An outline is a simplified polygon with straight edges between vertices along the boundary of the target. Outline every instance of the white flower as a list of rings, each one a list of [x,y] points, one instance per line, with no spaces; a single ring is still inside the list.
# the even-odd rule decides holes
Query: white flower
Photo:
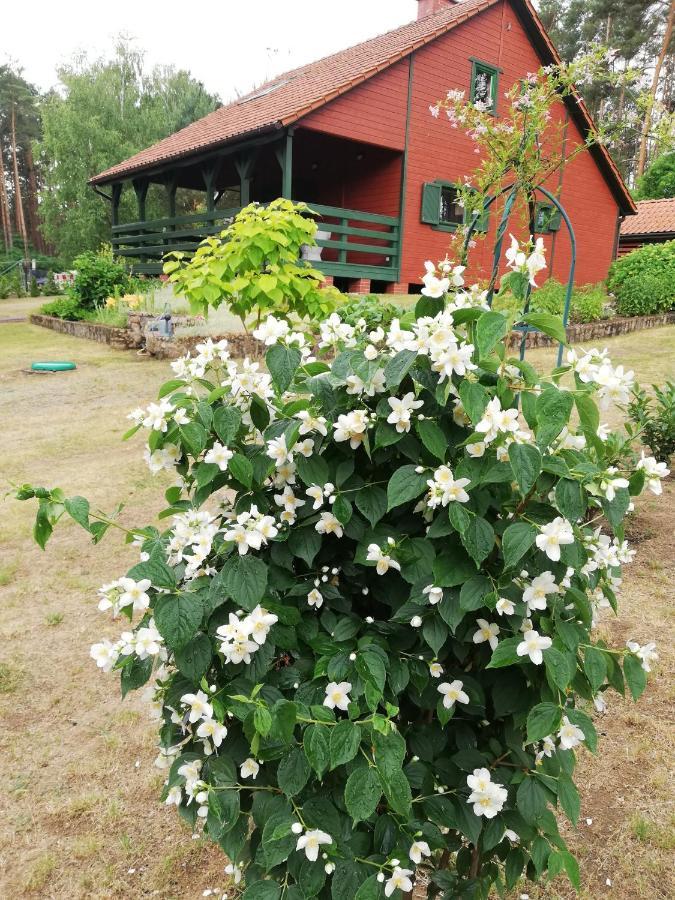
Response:
[[[317,430],[323,437],[327,435],[326,419],[322,416],[314,417],[311,413],[306,410],[301,410],[294,415],[299,419],[301,423],[299,429],[300,435],[305,435]]]
[[[552,641],[549,637],[541,635],[531,628],[524,633],[524,640],[517,645],[516,652],[519,657],[528,656],[534,665],[540,665],[543,661],[543,655],[542,651],[548,649],[552,646]]]
[[[334,534],[340,539],[343,535],[343,529],[341,524],[337,518],[330,512],[322,512],[319,520],[315,526],[315,530],[321,534]]]
[[[409,857],[414,863],[419,864],[421,863],[423,857],[428,857],[431,855],[431,851],[427,842],[423,841],[419,841],[415,840],[411,846],[409,852]]]
[[[423,401],[416,400],[414,393],[409,392],[400,399],[393,397],[388,398],[388,402],[392,410],[387,419],[387,422],[395,425],[397,433],[409,432],[411,425],[411,413],[423,405]]]
[[[297,442],[292,450],[299,453],[306,458],[309,458],[312,454],[314,450],[314,440],[310,439],[305,439],[305,440]]]
[[[451,502],[467,503],[470,499],[469,495],[465,489],[470,482],[468,478],[455,479],[449,466],[441,465],[434,473],[433,479],[428,480],[427,484],[430,489],[426,499],[427,506],[434,508],[440,504],[444,506]]]
[[[146,412],[146,417],[143,421],[143,426],[157,431],[166,432],[168,427],[167,422],[169,418],[173,415],[175,408],[165,397],[158,403],[150,403]]]
[[[228,466],[229,460],[233,457],[234,453],[221,443],[215,442],[211,449],[206,454],[204,458],[205,463],[217,465],[220,471],[226,471]]]
[[[211,718],[202,720],[197,729],[197,736],[201,738],[210,739],[215,747],[219,747],[227,734],[227,730],[226,726]]]
[[[430,674],[433,678],[437,678],[441,676],[444,672],[443,668],[440,663],[436,662],[429,663],[429,668]]]
[[[459,680],[454,680],[450,683],[443,682],[439,685],[437,689],[443,696],[442,705],[447,709],[453,707],[455,703],[468,704],[470,700],[469,696],[463,690],[463,682]]]
[[[332,709],[337,708],[343,711],[347,710],[351,701],[348,695],[352,688],[351,683],[347,682],[335,683],[337,682],[330,682],[325,689],[326,696],[322,705]]]
[[[515,611],[514,603],[510,600],[504,597],[500,597],[496,604],[496,612],[500,615],[513,615]]]
[[[240,773],[242,780],[251,777],[255,780],[259,772],[260,768],[259,764],[253,758],[248,758],[240,765]]]
[[[651,667],[659,658],[656,649],[656,644],[653,642],[640,646],[636,641],[628,641],[626,644],[627,648],[641,660],[642,667],[647,673],[651,672]]]
[[[188,718],[190,723],[194,723],[203,718],[208,719],[212,718],[213,712],[212,706],[208,701],[208,696],[200,690],[196,693],[188,693],[181,696],[181,703],[190,707],[189,717]]]
[[[120,608],[126,607],[131,605],[134,612],[142,612],[149,607],[150,601],[147,591],[151,587],[151,583],[150,579],[143,579],[137,582],[130,578],[125,577],[118,580],[119,587],[122,592],[119,597],[118,602]]]
[[[486,443],[482,441],[478,441],[466,445],[465,449],[469,456],[475,458],[479,458],[483,456],[485,452],[486,448]]]
[[[497,635],[501,632],[499,626],[495,623],[491,623],[484,619],[480,618],[477,621],[478,629],[473,635],[472,639],[473,643],[478,644],[485,642],[489,643],[490,646],[494,651],[499,643]]]
[[[367,555],[367,561],[376,562],[376,570],[378,575],[383,575],[391,568],[400,571],[400,564],[382,551],[378,544],[373,543],[368,546]]]
[[[279,506],[283,506],[286,511],[293,512],[298,508],[305,505],[305,501],[296,497],[290,485],[286,485],[282,494],[274,495],[274,501]]]
[[[574,543],[574,537],[571,524],[565,519],[561,517],[556,517],[552,522],[540,527],[540,531],[535,540],[536,546],[546,554],[551,560],[556,562],[560,560],[561,551],[560,546]]]
[[[105,672],[110,672],[119,658],[120,653],[112,643],[107,639],[97,643],[93,644],[90,650],[90,655],[96,662],[97,666]]]
[[[225,867],[224,871],[227,875],[231,876],[235,885],[239,884],[241,882],[243,875],[242,869],[237,865],[232,863],[228,863]]]
[[[337,443],[349,440],[351,449],[357,449],[364,440],[369,424],[368,410],[353,410],[351,413],[338,415],[338,421],[333,426],[335,430],[334,438]]]
[[[416,615],[411,618],[410,623],[411,627],[416,628],[422,627],[421,626],[423,621],[421,617],[417,615]]]
[[[285,434],[278,438],[267,441],[267,455],[274,460],[275,465],[279,466],[287,462],[292,462],[292,452],[287,447]]]
[[[307,596],[307,600],[309,605],[314,607],[319,608],[323,605],[324,599],[321,593],[315,588],[309,592]]]
[[[271,628],[278,620],[277,616],[268,612],[266,609],[258,605],[254,609],[246,618],[246,627],[249,634],[258,645],[264,644]]]
[[[423,589],[422,593],[428,597],[430,605],[437,605],[443,598],[443,588],[430,584]]]
[[[561,747],[567,750],[575,748],[585,740],[584,732],[577,726],[571,723],[567,716],[563,716],[561,729],[558,734]]]
[[[665,462],[657,462],[654,457],[645,457],[643,450],[640,459],[637,464],[637,469],[641,469],[645,472],[647,488],[656,495],[660,495],[662,491],[661,479],[665,478],[671,473],[667,467]]]
[[[385,883],[384,892],[386,897],[390,897],[397,888],[405,893],[413,890],[413,882],[410,877],[414,874],[412,870],[404,869],[396,866],[391,876]]]
[[[474,769],[472,775],[467,776],[467,785],[471,789],[471,793],[467,800],[468,803],[473,804],[473,811],[476,816],[483,816],[489,819],[494,818],[502,809],[507,798],[507,790],[501,785],[491,781],[491,774],[487,768]]]
[[[503,410],[498,397],[494,397],[488,404],[485,410],[482,418],[475,428],[476,432],[485,434],[484,442],[488,443],[495,439],[499,433],[510,433],[519,431],[518,416],[518,409],[509,409]]]
[[[289,326],[287,322],[278,319],[270,315],[265,322],[253,331],[253,336],[258,340],[263,342],[268,346],[275,344],[279,340],[287,335],[289,331]]]
[[[422,294],[431,298],[436,299],[441,298],[448,290],[450,286],[450,278],[444,277],[439,279],[435,273],[435,266],[429,261],[425,262],[426,273],[422,279],[424,286],[422,289]]]
[[[332,844],[333,841],[330,835],[325,832],[318,829],[308,831],[299,837],[296,846],[296,851],[304,850],[308,860],[315,862],[318,858],[320,846]]]
[[[533,579],[531,583],[525,590],[523,594],[523,601],[527,604],[529,611],[542,610],[546,609],[547,603],[547,595],[558,591],[558,586],[551,571],[547,570]]]

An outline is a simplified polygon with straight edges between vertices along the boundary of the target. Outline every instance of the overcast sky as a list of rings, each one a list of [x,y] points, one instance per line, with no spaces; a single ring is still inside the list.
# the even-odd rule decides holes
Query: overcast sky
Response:
[[[146,49],[148,63],[170,64],[188,70],[210,90],[226,100],[277,73],[331,53],[415,19],[417,0],[217,0],[205,3],[184,0],[117,0],[113,3],[96,0],[33,0],[30,4],[8,0],[4,3],[0,31],[0,63],[13,62],[23,67],[25,77],[44,91],[57,83],[56,69],[77,51],[86,50],[92,58],[108,55],[116,33],[124,32],[134,37],[139,48]]]

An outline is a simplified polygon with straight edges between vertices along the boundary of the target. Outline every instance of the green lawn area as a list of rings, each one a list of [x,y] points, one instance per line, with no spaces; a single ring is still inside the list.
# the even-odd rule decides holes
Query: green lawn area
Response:
[[[78,898],[197,898],[208,887],[227,889],[221,852],[191,836],[175,814],[157,801],[163,774],[153,766],[155,728],[139,695],[120,702],[117,680],[98,672],[89,657],[90,644],[104,636],[116,637],[121,629],[96,610],[96,589],[135,562],[137,556],[112,533],[99,548],[91,548],[81,530],[67,523],[42,553],[30,540],[33,508],[6,497],[0,520],[0,772],[0,860],[0,897]],[[658,641],[661,658],[645,695],[637,706],[612,695],[608,714],[597,723],[602,734],[599,757],[581,754],[582,819],[577,834],[565,830],[581,861],[585,900],[607,897],[629,900],[673,897],[672,749],[675,739],[672,721],[674,639],[672,540],[675,492],[669,483],[664,499],[645,496],[628,528],[640,555],[627,570],[618,619],[604,617],[600,632],[610,645],[620,646],[629,638]],[[158,487],[166,482],[152,479],[142,459],[142,440],[121,441],[128,411],[155,398],[157,387],[170,376],[169,364],[20,323],[0,325],[0,383],[2,494],[23,481],[62,487],[69,494],[82,493],[107,512],[119,501],[126,503],[120,519],[124,524],[148,523],[163,504]],[[622,336],[605,342],[615,362],[634,369],[644,383],[672,378],[675,326]],[[517,893],[548,900],[574,897],[563,880],[542,888],[523,884]],[[79,368],[63,374],[29,374],[30,363],[37,359],[72,359]],[[555,349],[529,352],[526,359],[544,365],[553,363]],[[0,301],[14,309],[30,309],[30,301]]]

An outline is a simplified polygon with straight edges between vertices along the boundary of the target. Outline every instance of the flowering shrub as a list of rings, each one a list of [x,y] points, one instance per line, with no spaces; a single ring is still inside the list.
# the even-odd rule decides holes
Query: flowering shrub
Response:
[[[656,655],[653,644],[615,649],[592,637],[598,610],[616,607],[622,567],[635,555],[624,540],[622,519],[645,485],[658,494],[666,468],[646,459],[626,468],[621,440],[601,424],[597,402],[627,404],[634,375],[612,365],[605,352],[568,353],[566,365],[547,376],[507,355],[508,318],[486,308],[479,289],[466,290],[446,262],[427,266],[428,284],[415,313],[370,332],[332,315],[310,336],[271,316],[254,332],[267,348],[265,372],[258,363],[232,361],[226,342],[204,341],[191,356],[172,362],[175,377],[160,389],[158,401],[132,413],[133,429],[147,434],[146,458],[152,473],[171,472],[163,530],[148,525],[127,533],[141,553],[137,566],[99,590],[99,609],[130,622],[117,641],[95,642],[90,653],[100,669],[120,673],[123,694],[145,684],[157,715],[160,749],[157,764],[167,772],[163,800],[224,849],[234,883],[244,882],[246,900],[324,897],[365,900],[410,892],[420,872],[429,877],[429,895],[487,897],[492,885],[510,888],[524,875],[535,880],[565,871],[578,886],[578,868],[557,828],[556,806],[575,824],[581,802],[573,778],[577,747],[597,748],[592,709],[604,709],[608,689],[640,697]],[[35,536],[43,547],[56,520],[66,511],[98,540],[113,521],[91,510],[86,499],[24,486],[18,496],[39,500]],[[514,252],[512,266],[530,272],[538,265]],[[560,324],[537,313],[539,326],[558,336]]]

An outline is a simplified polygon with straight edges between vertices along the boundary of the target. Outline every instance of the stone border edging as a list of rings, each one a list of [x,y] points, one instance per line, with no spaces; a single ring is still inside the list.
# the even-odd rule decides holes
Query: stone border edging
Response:
[[[153,332],[144,333],[142,317],[130,316],[128,328],[123,328],[99,323],[65,320],[39,314],[34,314],[29,317],[31,323],[62,333],[107,344],[116,349],[140,349],[144,340],[148,354],[156,358],[173,359],[184,355],[209,337],[214,341],[227,339],[232,357],[246,357],[255,358],[261,356],[262,345],[248,333],[230,332],[214,335],[180,335],[172,339],[164,338]],[[675,311],[648,316],[628,317],[617,317],[584,324],[571,325],[567,327],[568,340],[572,345],[594,340],[599,340],[636,331],[675,324]],[[527,335],[527,348],[547,347],[556,343],[551,337],[539,332],[532,332]],[[519,345],[521,336],[518,332],[512,332],[509,343],[511,348]]]

